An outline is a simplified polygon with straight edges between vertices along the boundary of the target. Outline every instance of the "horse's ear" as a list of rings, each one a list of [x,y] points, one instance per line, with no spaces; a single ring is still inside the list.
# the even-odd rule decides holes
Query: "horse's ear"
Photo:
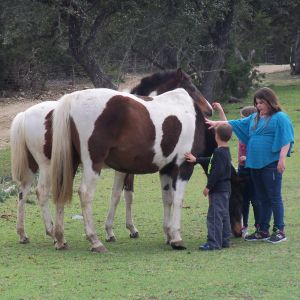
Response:
[[[178,79],[182,79],[183,75],[183,72],[181,68],[178,68],[176,72],[176,76]]]

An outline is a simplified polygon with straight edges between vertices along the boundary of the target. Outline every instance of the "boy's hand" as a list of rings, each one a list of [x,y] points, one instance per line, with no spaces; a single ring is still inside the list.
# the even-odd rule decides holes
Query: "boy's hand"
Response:
[[[186,159],[187,162],[194,163],[196,162],[196,157],[190,153],[185,153],[185,155],[184,155]]]
[[[203,191],[203,195],[206,197],[207,197],[209,193],[209,190],[206,186]]]

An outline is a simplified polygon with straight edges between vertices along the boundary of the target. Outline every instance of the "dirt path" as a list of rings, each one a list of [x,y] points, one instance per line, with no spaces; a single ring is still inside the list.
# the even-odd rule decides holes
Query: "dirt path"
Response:
[[[15,98],[0,98],[0,149],[3,149],[9,146],[9,129],[12,121],[15,116],[20,112],[24,111],[28,108],[36,104],[46,100],[56,100],[66,93],[69,93],[76,90],[80,90],[93,87],[89,84],[79,84],[75,86],[71,86],[64,82],[53,82],[43,94],[39,95],[38,100],[33,100],[28,96],[23,93]],[[124,90],[128,91],[139,83],[142,77],[147,76],[146,75],[132,76],[128,76],[125,82],[120,84],[119,90]]]
[[[263,65],[256,67],[257,70],[262,73],[274,73],[286,71],[290,70],[290,65],[286,64],[287,65]]]
[[[25,110],[31,106],[40,102],[42,102],[38,100],[36,101],[24,100],[26,101],[15,103],[0,103],[0,149],[6,148],[9,144],[9,131],[10,125],[13,119],[17,114],[18,113]]]

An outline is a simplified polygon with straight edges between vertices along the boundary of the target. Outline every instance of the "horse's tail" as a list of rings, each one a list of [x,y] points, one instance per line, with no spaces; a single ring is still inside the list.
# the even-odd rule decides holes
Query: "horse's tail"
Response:
[[[20,182],[23,180],[28,173],[29,167],[28,153],[28,149],[26,144],[24,127],[25,117],[25,113],[21,112],[14,118],[10,130],[10,135],[11,157],[11,165],[12,177],[15,181]]]
[[[52,190],[54,203],[63,203],[71,202],[73,186],[73,173],[74,175],[72,159],[72,144],[70,128],[70,111],[72,95],[64,95],[59,101],[59,103],[53,114],[53,132],[52,143],[51,166],[51,172]]]

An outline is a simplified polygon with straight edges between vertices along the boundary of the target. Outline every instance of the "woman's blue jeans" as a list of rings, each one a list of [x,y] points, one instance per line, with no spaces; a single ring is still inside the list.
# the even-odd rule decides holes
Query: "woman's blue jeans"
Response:
[[[258,201],[260,213],[259,214],[260,218],[259,222],[260,226],[260,230],[265,231],[269,231],[271,217],[273,212],[274,222],[274,227],[280,230],[284,230],[284,208],[281,194],[282,178],[282,174],[277,171],[277,167],[278,161],[277,161],[270,164],[263,168],[259,169],[251,169],[251,177],[253,182],[255,195],[255,199]]]

